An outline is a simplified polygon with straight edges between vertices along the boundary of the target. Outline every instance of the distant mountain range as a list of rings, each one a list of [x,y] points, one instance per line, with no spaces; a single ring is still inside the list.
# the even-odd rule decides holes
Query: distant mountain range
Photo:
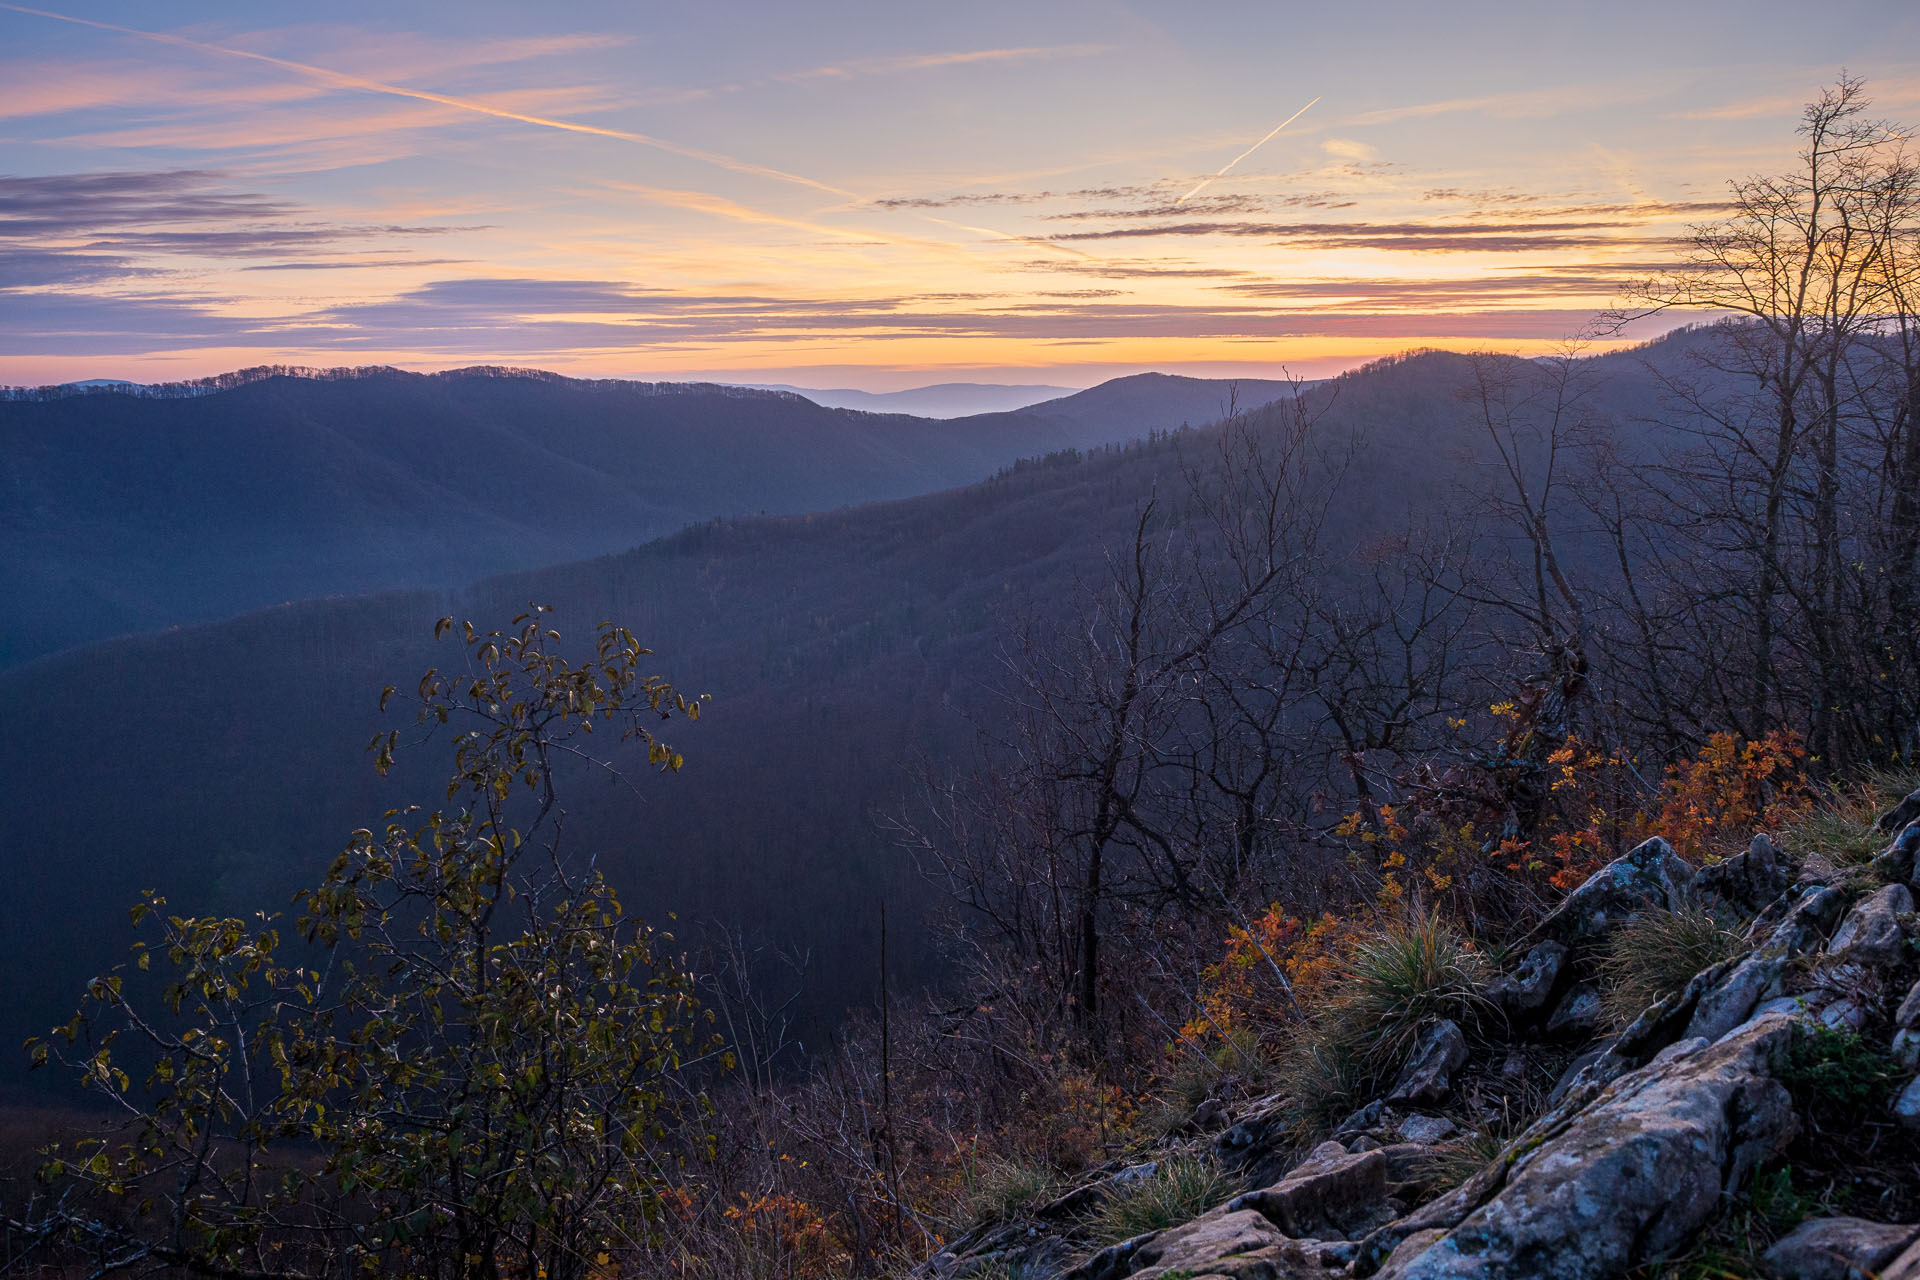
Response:
[[[764,389],[792,392],[827,407],[854,409],[871,412],[904,413],[941,420],[978,414],[1011,411],[1074,394],[1076,388],[1056,386],[954,382],[881,393],[846,388],[822,389],[780,384],[744,384]]]
[[[168,386],[82,385],[0,395],[0,593],[13,604],[0,624],[0,667],[112,635],[206,621],[289,600],[408,587],[453,587],[489,575],[619,551],[713,516],[814,512],[939,490],[982,479],[1021,458],[1136,439],[1153,430],[1202,423],[1290,393],[1289,384],[1137,375],[1015,410],[945,420],[826,407],[793,393],[705,384],[586,381],[500,368],[417,374],[382,368],[314,373],[267,369]]]

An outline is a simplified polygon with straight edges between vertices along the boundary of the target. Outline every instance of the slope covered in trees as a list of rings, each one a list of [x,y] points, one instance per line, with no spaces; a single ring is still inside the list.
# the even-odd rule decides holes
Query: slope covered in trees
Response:
[[[812,511],[942,489],[979,479],[1023,456],[1123,441],[1150,431],[1218,419],[1237,392],[1225,383],[1142,375],[1016,411],[945,421],[824,408],[796,395],[708,385],[590,382],[490,368],[426,376],[379,368],[338,376],[268,370],[135,394],[109,388],[0,395],[0,532],[10,551],[0,563],[0,595],[12,603],[0,632],[0,666],[119,633],[205,621],[288,600],[392,588],[458,586],[482,576],[618,551],[715,515]],[[1244,406],[1282,394],[1286,384],[1252,382],[1236,394]]]
[[[1024,629],[1055,627],[1100,588],[1144,505],[1158,494],[1170,538],[1202,516],[1184,496],[1193,477],[1218,474],[1227,437],[1217,429],[1013,467],[983,484],[917,499],[822,514],[713,521],[623,555],[484,582],[452,600],[426,593],[309,603],[159,636],[127,638],[46,659],[0,677],[0,706],[10,723],[63,725],[56,737],[0,743],[0,765],[19,781],[0,803],[19,850],[5,915],[12,936],[68,940],[14,951],[23,987],[46,997],[12,1006],[21,1036],[41,1027],[76,984],[117,950],[109,937],[73,939],[73,921],[113,923],[118,908],[145,887],[235,910],[290,894],[346,833],[409,792],[373,776],[359,750],[381,723],[371,694],[441,660],[425,636],[437,615],[510,616],[532,598],[554,605],[561,630],[572,635],[614,617],[653,645],[682,688],[713,695],[711,713],[684,745],[690,766],[642,803],[619,787],[595,786],[572,819],[632,906],[650,919],[666,909],[814,951],[809,1002],[821,1014],[862,997],[874,966],[872,921],[883,896],[907,922],[937,902],[910,857],[880,825],[917,789],[901,767],[922,754],[949,771],[973,751],[975,723],[994,733],[1008,728],[997,694]],[[1371,581],[1386,551],[1429,525],[1464,533],[1493,459],[1483,405],[1470,398],[1478,370],[1531,378],[1533,366],[1433,353],[1378,366],[1314,393],[1315,434],[1301,497],[1327,511],[1313,563],[1355,588]],[[1658,381],[1634,360],[1582,363],[1595,385],[1587,410],[1628,425],[1659,401]],[[894,956],[904,982],[936,970],[931,935],[909,929]],[[1279,407],[1243,418],[1235,439],[1277,441],[1291,430],[1292,411]],[[1652,352],[1683,358],[1684,340]],[[1598,545],[1570,553],[1603,560]]]

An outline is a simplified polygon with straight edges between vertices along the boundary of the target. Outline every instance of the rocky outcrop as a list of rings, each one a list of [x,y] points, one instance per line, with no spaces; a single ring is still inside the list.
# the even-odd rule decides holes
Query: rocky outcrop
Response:
[[[1787,890],[1790,878],[1785,862],[1768,835],[1762,833],[1755,836],[1746,851],[1724,861],[1704,867],[1693,880],[1691,892],[1697,904],[1751,914],[1760,911]]]
[[[1676,854],[1665,839],[1653,837],[1597,872],[1575,890],[1533,931],[1536,937],[1555,940],[1576,948],[1596,942],[1646,910],[1674,911],[1689,904],[1688,892],[1695,875],[1694,868]]]
[[[1362,1265],[1379,1265],[1382,1278],[1479,1277],[1518,1280],[1609,1276],[1676,1251],[1718,1210],[1723,1196],[1740,1190],[1749,1174],[1792,1136],[1796,1119],[1789,1095],[1772,1073],[1791,1035],[1789,1018],[1769,1016],[1710,1046],[1703,1042],[1618,1079],[1590,1104],[1567,1108],[1534,1126],[1515,1145],[1498,1175],[1428,1212],[1389,1226],[1363,1245]],[[1440,1231],[1415,1251],[1400,1247],[1421,1231]]]
[[[1737,857],[1696,872],[1661,840],[1650,840],[1595,874],[1538,927],[1517,966],[1486,988],[1487,1012],[1469,1028],[1446,1020],[1427,1026],[1387,1091],[1357,1107],[1305,1156],[1290,1147],[1305,1124],[1285,1094],[1217,1108],[1215,1136],[1185,1138],[1243,1177],[1245,1190],[1168,1229],[1097,1248],[1081,1234],[1086,1213],[1127,1190],[1132,1170],[1110,1170],[1037,1212],[1022,1236],[1012,1223],[959,1243],[925,1273],[944,1278],[1006,1271],[1036,1280],[1291,1280],[1373,1276],[1386,1280],[1608,1280],[1684,1254],[1807,1124],[1797,1058],[1826,1028],[1855,1032],[1883,1082],[1889,1061],[1905,1065],[1866,1121],[1888,1149],[1920,1132],[1920,938],[1910,880],[1920,839],[1920,792],[1911,815],[1872,866],[1792,883],[1789,860],[1763,836]],[[1600,1040],[1593,957],[1619,926],[1645,912],[1704,907],[1744,930],[1748,950],[1702,971],[1617,1034]],[[1754,1265],[1779,1280],[1849,1277],[1920,1280],[1920,1224],[1827,1216],[1792,1227]],[[1486,1164],[1461,1170],[1463,1154],[1484,1144],[1486,1091],[1540,1095],[1555,1080],[1546,1110]],[[1907,1218],[1920,1217],[1920,1187],[1906,1194]]]

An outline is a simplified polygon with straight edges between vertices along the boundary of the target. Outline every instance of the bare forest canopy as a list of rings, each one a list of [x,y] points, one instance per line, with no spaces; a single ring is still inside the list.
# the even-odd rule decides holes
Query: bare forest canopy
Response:
[[[1384,362],[1216,426],[1024,463],[961,490],[822,514],[717,519],[617,556],[484,581],[457,597],[408,592],[291,605],[218,624],[97,644],[0,675],[0,718],[34,730],[0,740],[0,817],[16,855],[0,921],[10,939],[4,1035],[17,1041],[63,1017],[83,980],[123,953],[123,908],[148,887],[201,911],[250,911],[307,885],[352,830],[428,793],[443,748],[402,744],[393,774],[376,778],[363,747],[383,727],[374,694],[459,656],[430,639],[436,615],[505,619],[537,599],[572,638],[613,617],[656,648],[655,665],[681,689],[713,695],[707,717],[681,737],[687,768],[636,790],[583,775],[566,787],[568,831],[644,919],[677,912],[682,946],[723,930],[807,956],[803,1028],[816,1034],[873,997],[879,905],[892,910],[894,982],[912,988],[951,972],[934,914],[974,924],[1007,906],[1005,848],[1082,848],[1095,823],[1111,866],[1099,912],[1143,909],[1214,891],[1311,903],[1345,891],[1314,843],[1357,806],[1390,801],[1447,760],[1474,761],[1518,831],[1539,804],[1544,752],[1576,730],[1631,745],[1651,772],[1719,731],[1797,730],[1831,763],[1873,761],[1911,750],[1920,665],[1909,613],[1920,475],[1904,404],[1913,357],[1887,332],[1851,337],[1831,499],[1801,428],[1780,463],[1759,445],[1780,421],[1768,388],[1780,347],[1762,325],[1692,328],[1634,352],[1548,362],[1427,352]],[[1071,921],[1052,920],[1062,937],[1026,939],[1066,972],[1104,973],[1072,956]],[[1104,771],[1105,810],[1082,809],[1087,770]],[[1839,514],[1837,555],[1818,533],[1829,512]]]
[[[291,600],[396,588],[457,587],[484,576],[619,551],[713,516],[802,512],[924,493],[980,479],[1022,457],[1120,442],[1157,430],[1218,419],[1234,401],[1249,407],[1290,391],[1286,384],[1138,375],[1023,409],[947,421],[826,408],[791,393],[704,384],[578,380],[525,370],[482,368],[418,375],[384,367],[331,370],[264,367],[189,383],[37,388],[0,393],[0,594],[13,603],[0,627],[0,667],[114,635],[213,620]]]

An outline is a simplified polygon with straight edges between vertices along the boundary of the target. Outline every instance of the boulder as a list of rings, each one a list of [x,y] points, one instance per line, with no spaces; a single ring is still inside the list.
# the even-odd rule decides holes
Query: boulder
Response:
[[[1920,1235],[1920,1226],[1883,1224],[1853,1217],[1829,1217],[1806,1221],[1765,1252],[1761,1261],[1768,1273],[1782,1280],[1872,1280]]]
[[[1747,850],[1729,859],[1702,868],[1693,881],[1691,891],[1695,899],[1704,903],[1718,902],[1747,914],[1757,913],[1789,888],[1789,876],[1784,860],[1765,833],[1755,835]]]
[[[1329,1276],[1346,1261],[1345,1252],[1310,1241],[1290,1240],[1257,1211],[1220,1209],[1182,1225],[1140,1236],[1104,1249],[1063,1274],[1060,1280],[1154,1280],[1171,1275],[1190,1277],[1224,1277],[1233,1280],[1302,1280],[1306,1277]]]
[[[1896,1098],[1892,1107],[1894,1117],[1902,1127],[1910,1131],[1920,1132],[1920,1075],[1911,1080]]]
[[[1412,1055],[1387,1097],[1387,1102],[1397,1105],[1439,1102],[1450,1091],[1452,1074],[1468,1061],[1469,1051],[1465,1035],[1456,1023],[1443,1018],[1423,1031],[1416,1043]]]
[[[1912,882],[1920,868],[1920,821],[1909,821],[1892,842],[1889,847],[1874,859],[1873,866],[1885,879],[1897,883]]]
[[[1514,972],[1491,983],[1484,994],[1511,1023],[1519,1024],[1544,1010],[1560,977],[1569,950],[1565,944],[1549,939],[1533,946]]]
[[[1395,1132],[1408,1143],[1431,1146],[1444,1140],[1456,1132],[1459,1127],[1452,1121],[1443,1117],[1415,1114],[1403,1119]]]
[[[1879,816],[1876,824],[1879,830],[1889,833],[1899,832],[1920,817],[1920,790],[1914,790],[1890,810]]]
[[[1894,1034],[1890,1048],[1890,1054],[1897,1062],[1908,1067],[1920,1067],[1920,1030],[1902,1029]]]
[[[1755,953],[1743,958],[1698,999],[1683,1038],[1702,1037],[1713,1041],[1746,1021],[1763,1001],[1779,994],[1789,966],[1786,958]]]
[[[1601,1030],[1604,1020],[1604,1010],[1599,992],[1591,984],[1581,983],[1571,988],[1555,1009],[1546,1026],[1546,1034],[1553,1038],[1575,1041],[1590,1039]]]
[[[1190,1275],[1222,1274],[1215,1265],[1226,1258],[1285,1243],[1285,1237],[1257,1213],[1243,1211],[1207,1215],[1181,1226],[1168,1229],[1134,1251],[1131,1266],[1123,1274],[1146,1280],[1174,1271],[1183,1271]]]
[[[1243,1169],[1265,1158],[1284,1134],[1294,1111],[1292,1100],[1284,1095],[1271,1095],[1254,1102],[1238,1120],[1214,1137],[1215,1156],[1229,1169]]]
[[[1878,1280],[1920,1280],[1920,1240],[1912,1244],[1881,1272]]]
[[[1210,1097],[1200,1103],[1189,1118],[1187,1124],[1189,1131],[1206,1134],[1220,1131],[1228,1126],[1229,1120],[1227,1109],[1222,1098]]]
[[[1783,916],[1767,938],[1766,947],[1778,954],[1799,955],[1824,939],[1846,907],[1850,897],[1845,891],[1833,885],[1809,883],[1797,887],[1797,895],[1787,900]]]
[[[1330,1142],[1317,1149],[1311,1158],[1275,1185],[1239,1196],[1226,1205],[1229,1211],[1251,1210],[1260,1214],[1287,1236],[1298,1239],[1355,1239],[1388,1221],[1396,1210],[1390,1207],[1388,1176],[1393,1161],[1385,1149],[1350,1155]]]
[[[1347,1116],[1333,1129],[1332,1137],[1340,1139],[1364,1133],[1381,1127],[1388,1118],[1388,1108],[1385,1100],[1377,1099]]]
[[[1905,936],[1898,917],[1915,910],[1914,896],[1905,884],[1887,884],[1851,911],[1842,922],[1828,946],[1828,955],[1851,963],[1871,965],[1894,965],[1902,959],[1905,949]]]
[[[1646,909],[1675,911],[1687,905],[1695,870],[1675,853],[1666,840],[1655,836],[1596,872],[1564,899],[1534,931],[1536,935],[1578,947],[1596,942]]]
[[[1709,1046],[1622,1075],[1591,1098],[1579,1090],[1513,1144],[1507,1156],[1440,1200],[1368,1237],[1356,1262],[1356,1275],[1382,1265],[1379,1275],[1396,1280],[1474,1277],[1504,1280],[1599,1280],[1680,1251],[1757,1166],[1783,1149],[1796,1125],[1791,1099],[1772,1073],[1790,1041],[1792,1020],[1777,1016],[1750,1023]],[[1400,1248],[1418,1231],[1443,1231],[1418,1252]]]
[[[1158,1170],[1158,1161],[1131,1166],[1068,1191],[1034,1211],[1034,1217],[1044,1221],[1057,1221],[1080,1217],[1091,1212],[1121,1193],[1150,1177]]]
[[[1896,1011],[1893,1024],[1900,1029],[1909,1030],[1920,1028],[1920,981],[1916,981],[1906,994]]]

